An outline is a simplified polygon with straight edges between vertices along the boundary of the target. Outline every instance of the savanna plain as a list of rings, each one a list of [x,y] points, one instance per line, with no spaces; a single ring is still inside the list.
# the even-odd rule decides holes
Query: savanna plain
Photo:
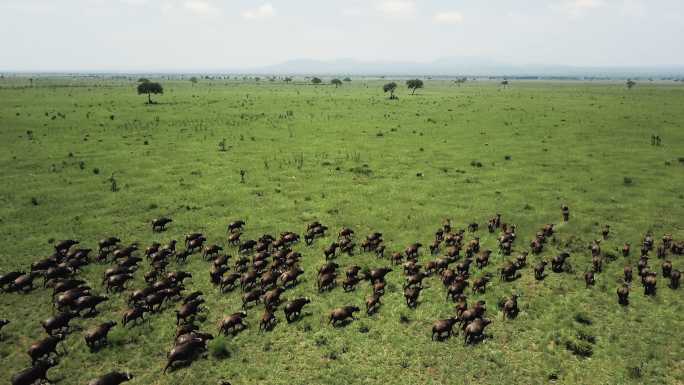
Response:
[[[184,263],[172,259],[166,271],[189,271],[185,292],[203,291],[205,309],[195,320],[202,331],[214,334],[206,353],[187,366],[162,373],[175,336],[177,302],[166,302],[160,312],[145,315],[145,322],[120,325],[130,292],[145,287],[143,275],[151,269],[145,258],[123,292],[106,293],[101,275],[114,264],[92,261],[77,274],[97,293],[109,296],[95,316],[74,319],[48,378],[61,384],[82,384],[112,370],[131,371],[133,384],[264,384],[684,384],[684,289],[672,290],[660,270],[665,258],[677,269],[684,269],[684,258],[669,251],[662,260],[652,250],[648,264],[658,274],[656,295],[646,296],[638,275],[631,284],[628,306],[619,305],[616,290],[623,285],[624,266],[636,268],[644,236],[650,232],[658,245],[666,233],[679,243],[684,238],[684,87],[675,83],[641,82],[629,90],[623,82],[569,82],[511,81],[508,86],[488,81],[425,80],[425,86],[413,95],[400,83],[393,101],[381,90],[386,80],[355,78],[339,87],[305,82],[205,79],[193,84],[187,80],[152,78],[164,85],[164,94],[151,96],[157,104],[146,104],[147,95],[136,95],[137,78],[39,77],[30,84],[26,76],[0,79],[0,273],[30,270],[30,264],[52,254],[58,240],[75,239],[95,257],[98,240],[115,235],[126,245],[137,242],[141,254],[149,244],[177,239],[181,250],[185,234],[199,232],[236,260],[238,248],[227,243],[227,224],[239,219],[246,221],[242,241],[289,231],[304,235],[308,223],[319,221],[330,229],[308,246],[302,240],[291,247],[302,254],[299,283],[282,294],[284,300],[308,296],[311,300],[296,322],[286,323],[281,307],[275,312],[278,322],[271,331],[258,331],[264,303],[247,306],[247,329],[235,335],[218,335],[217,322],[242,308],[240,288],[222,294],[209,280],[210,263],[197,252]],[[430,339],[433,322],[456,314],[437,272],[426,278],[415,309],[406,305],[403,287],[406,279],[401,265],[392,265],[389,256],[415,242],[423,243],[418,260],[423,265],[446,254],[444,245],[432,256],[428,248],[447,217],[455,230],[465,228],[464,242],[479,236],[483,249],[493,249],[488,266],[470,268],[471,280],[491,274],[485,293],[466,292],[469,305],[484,299],[490,321],[483,340],[467,345],[459,328],[444,342]],[[0,317],[11,321],[0,333],[0,382],[8,382],[13,374],[31,365],[28,346],[47,335],[39,323],[55,314],[49,289],[39,277],[32,292],[0,292]],[[339,286],[321,293],[316,288],[318,268],[326,262],[323,253],[344,226],[354,230],[357,247],[353,255],[337,254],[340,273],[353,264],[365,269],[391,267],[381,306],[373,316],[365,314],[365,301],[373,289],[366,279],[348,293]],[[500,280],[499,268],[525,250],[544,224],[556,224],[541,253],[530,253],[518,279]],[[504,223],[517,226],[512,255],[501,254],[497,241],[501,228],[490,234],[486,222],[499,212]],[[92,353],[84,343],[83,332],[107,320],[117,321],[105,346]],[[584,273],[592,269],[591,245],[607,224],[611,231],[600,244],[603,267],[593,286],[586,287]],[[327,324],[330,309],[347,305],[360,306],[356,319],[337,328]],[[570,255],[562,272],[547,271],[544,280],[535,280],[534,266],[566,251]],[[384,259],[357,246],[373,231],[382,233],[386,250]],[[519,315],[505,320],[498,303],[517,293]],[[173,219],[164,232],[152,232],[150,221],[163,216]],[[570,208],[570,221],[563,222],[560,207],[565,203]],[[621,252],[626,241],[633,246],[627,258]],[[466,231],[470,223],[480,224],[477,232]],[[660,137],[660,145],[652,144],[652,134]]]

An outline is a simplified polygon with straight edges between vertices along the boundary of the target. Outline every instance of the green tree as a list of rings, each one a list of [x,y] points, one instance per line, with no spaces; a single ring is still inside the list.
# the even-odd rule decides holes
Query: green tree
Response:
[[[337,87],[342,85],[342,81],[336,78],[331,80],[331,84],[335,85],[336,89]]]
[[[290,77],[285,77],[284,79],[285,83],[289,83],[292,82],[292,78]]]
[[[396,95],[395,97],[394,93],[397,87],[397,85],[395,82],[392,82],[388,83],[383,86],[383,90],[385,93],[389,92],[390,94],[390,100],[395,99],[396,99]]]
[[[148,94],[148,104],[152,104],[154,103],[151,98],[151,94],[163,94],[163,88],[161,84],[156,82],[145,81],[138,84],[137,89],[138,94]]]
[[[412,90],[412,95],[415,94],[415,91],[420,88],[423,88],[424,85],[422,80],[418,79],[411,79],[406,82],[407,87]]]
[[[197,77],[194,76],[189,79],[190,81],[193,85],[193,86],[199,82],[197,81],[199,81]]]
[[[628,79],[626,83],[628,89],[632,89],[636,84],[636,82],[630,79]]]
[[[349,77],[346,77],[342,80],[345,82],[350,82],[353,80]]]
[[[321,84],[322,82],[322,80],[321,79],[317,77],[313,77],[311,81],[312,81],[313,84]]]

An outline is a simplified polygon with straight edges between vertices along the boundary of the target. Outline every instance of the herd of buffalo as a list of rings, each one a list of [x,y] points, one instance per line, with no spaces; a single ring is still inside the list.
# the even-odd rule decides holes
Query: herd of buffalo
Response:
[[[190,272],[166,269],[172,262],[181,265],[194,255],[207,261],[209,279],[219,292],[242,290],[242,310],[222,317],[215,330],[221,334],[236,334],[248,327],[245,321],[247,310],[261,303],[264,307],[258,330],[269,331],[278,323],[277,310],[281,308],[287,323],[297,322],[304,307],[313,300],[305,296],[283,301],[282,294],[299,283],[299,278],[304,272],[301,266],[302,254],[292,249],[301,239],[296,232],[283,232],[277,237],[266,234],[255,240],[242,240],[245,221],[239,220],[228,224],[227,246],[236,248],[235,256],[226,253],[221,245],[208,243],[203,233],[188,233],[181,244],[174,239],[166,244],[153,243],[143,250],[136,244],[124,245],[120,239],[111,237],[99,240],[96,251],[79,247],[80,241],[64,240],[56,243],[52,255],[31,264],[30,270],[6,272],[0,276],[0,290],[5,293],[27,293],[39,286],[51,288],[55,314],[41,323],[46,335],[27,347],[31,365],[11,378],[12,385],[27,385],[48,380],[48,370],[58,364],[56,358],[59,345],[70,330],[70,322],[76,318],[86,318],[98,313],[98,305],[108,300],[109,295],[126,295],[128,308],[123,309],[120,324],[113,320],[94,325],[83,333],[84,343],[93,353],[107,343],[108,332],[117,327],[132,327],[147,315],[163,311],[166,304],[175,303],[176,333],[163,372],[190,363],[205,352],[213,334],[200,331],[195,318],[205,310],[203,292],[187,290],[185,281],[194,277]],[[433,322],[432,339],[443,340],[460,331],[466,344],[476,343],[486,337],[485,330],[492,320],[486,317],[487,304],[481,300],[468,304],[468,292],[484,293],[493,278],[492,273],[471,278],[471,270],[483,268],[489,264],[492,250],[481,248],[478,223],[470,223],[466,229],[453,229],[450,220],[444,220],[429,247],[429,254],[435,256],[419,263],[422,243],[413,243],[403,250],[387,254],[382,233],[374,232],[359,241],[351,228],[341,228],[335,241],[324,249],[316,281],[316,290],[321,293],[340,287],[346,292],[355,290],[361,281],[368,281],[372,291],[363,304],[347,304],[330,310],[324,321],[335,327],[352,322],[363,309],[368,316],[380,310],[385,292],[385,278],[388,274],[402,272],[405,277],[403,292],[407,307],[417,307],[424,280],[435,275],[441,280],[446,299],[455,303],[455,310],[451,317]],[[648,264],[652,250],[661,261],[662,277],[671,289],[678,289],[681,274],[667,257],[684,254],[684,244],[666,233],[658,243],[649,232],[641,240],[639,264],[624,267],[623,284],[617,290],[618,304],[628,306],[634,268],[647,295],[655,295],[658,275]],[[528,253],[539,255],[555,230],[553,224],[543,225],[529,245],[529,250],[512,257],[513,245],[517,238],[516,226],[502,222],[501,215],[497,214],[487,222],[488,232],[498,234],[499,251],[507,259],[499,267],[499,281],[517,280],[527,265]],[[359,248],[362,252],[373,253],[386,265],[368,270],[353,264],[342,269],[335,261],[339,254],[353,255]],[[593,260],[584,275],[586,287],[594,285],[596,275],[602,271],[606,253],[601,252],[601,238],[588,246]],[[566,271],[570,253],[564,253],[544,259],[533,267],[535,280],[544,280],[546,267],[549,262],[554,273]],[[82,269],[93,262],[112,265],[103,273],[100,293],[78,276]],[[118,385],[131,379],[133,374],[114,371],[90,381],[88,385]],[[328,227],[316,221],[308,225],[302,237],[307,247],[328,233]],[[505,319],[514,319],[519,311],[517,294],[497,303]],[[145,287],[136,289],[127,287],[144,261],[150,265],[144,274]],[[161,232],[173,221],[167,217],[152,220],[152,231]],[[569,208],[562,205],[561,212],[564,221],[569,221]],[[632,252],[630,244],[625,242],[622,252],[625,257]],[[604,240],[610,236],[610,226],[605,226],[601,235]],[[11,320],[0,319],[0,333]]]

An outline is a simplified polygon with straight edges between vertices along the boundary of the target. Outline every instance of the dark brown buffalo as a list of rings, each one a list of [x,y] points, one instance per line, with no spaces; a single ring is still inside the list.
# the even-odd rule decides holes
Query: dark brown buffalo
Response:
[[[439,341],[447,339],[451,337],[454,325],[457,321],[457,317],[446,318],[448,319],[439,320],[434,322],[432,328],[432,335],[431,339],[434,340],[439,340]]]
[[[144,314],[146,310],[146,309],[137,306],[131,309],[128,309],[124,312],[122,320],[122,326],[126,326],[129,322],[133,322],[133,323],[138,319],[140,319],[144,321]]]
[[[491,320],[483,318],[477,318],[471,322],[465,327],[464,332],[464,343],[466,344],[475,342],[481,340],[484,336],[484,331],[485,327],[491,323]]]
[[[681,276],[681,272],[680,271],[675,269],[676,270],[672,270],[669,279],[670,277],[670,282],[669,287],[674,290],[678,289],[679,287],[680,280]]]
[[[302,297],[291,301],[285,305],[284,310],[285,316],[288,323],[289,323],[296,319],[300,314],[303,307],[311,302],[309,298]]]
[[[518,294],[514,294],[502,304],[502,308],[504,319],[509,318],[507,319],[512,319],[516,317],[519,311],[517,299],[518,299]]]
[[[271,331],[277,322],[277,320],[272,310],[266,309],[260,320],[260,326],[259,330],[262,331]]]
[[[305,272],[302,269],[297,267],[294,267],[289,270],[281,274],[279,278],[284,288],[291,287],[298,283],[298,277]]]
[[[657,281],[656,274],[653,272],[648,272],[643,279],[644,290],[644,294],[647,295],[655,296],[656,294],[656,287]]]
[[[336,308],[331,311],[329,315],[329,325],[331,322],[333,326],[337,326],[339,322],[343,322],[350,318],[355,321],[354,313],[360,311],[359,307],[355,306],[344,306],[346,307]]]
[[[584,273],[585,287],[587,288],[594,285],[595,283],[595,276],[593,271],[588,271]]]
[[[247,326],[243,321],[247,314],[245,311],[239,311],[241,312],[234,313],[229,316],[223,318],[219,323],[219,333],[227,334],[228,332],[235,333],[236,331],[245,329]],[[239,329],[235,328],[239,327]]]
[[[663,262],[661,267],[662,269],[662,274],[664,278],[669,278],[671,274],[673,266],[672,267],[672,262],[668,260],[667,260]]]
[[[56,366],[56,361],[50,359],[46,361],[41,360],[31,367],[23,370],[17,373],[12,377],[11,382],[12,385],[31,385],[35,383],[40,380],[48,382],[52,382],[47,378],[47,373],[50,368]]]
[[[629,294],[630,290],[628,285],[627,284],[623,284],[622,286],[617,289],[618,302],[620,305],[627,306],[629,303]]]
[[[169,218],[165,217],[160,217],[162,218],[157,218],[152,220],[151,225],[152,223],[152,228],[154,232],[160,232],[165,231],[165,228],[167,224],[172,222],[173,220]]]
[[[81,297],[74,301],[74,308],[80,316],[80,311],[88,310],[88,314],[87,312],[86,315],[92,315],[97,314],[96,306],[108,300],[108,297],[94,295],[87,296]]]
[[[628,283],[632,282],[632,278],[633,276],[632,271],[632,267],[630,266],[625,266],[623,270],[624,277],[624,281],[627,283]]]
[[[472,288],[473,293],[484,293],[486,289],[486,285],[490,282],[490,280],[489,276],[485,276],[476,279],[473,281]]]
[[[181,320],[186,324],[188,319],[194,317],[197,313],[201,311],[201,304],[205,302],[201,299],[196,299],[198,300],[191,301],[186,304],[182,305],[180,309],[176,313],[176,324],[179,325]]]
[[[230,290],[234,289],[238,281],[241,277],[241,275],[237,273],[232,273],[228,275],[221,278],[220,284],[220,288],[221,292],[225,292],[226,290]]]
[[[336,272],[336,271],[339,266],[337,263],[333,262],[329,262],[319,268],[318,273],[319,277],[320,276],[327,274]]]
[[[107,336],[109,332],[117,323],[113,321],[108,321],[97,326],[87,331],[84,336],[84,339],[87,346],[92,349],[99,345],[107,344]]]
[[[418,298],[422,289],[421,287],[408,287],[404,290],[404,294],[407,306],[410,308],[414,308],[417,306],[418,302]]]
[[[535,273],[535,279],[538,280],[543,280],[545,276],[544,273],[545,268],[548,263],[547,261],[541,261],[540,263],[536,265],[534,269]]]
[[[63,312],[65,313],[60,313],[41,322],[42,326],[49,336],[56,335],[55,331],[59,332],[68,331],[70,321],[79,315],[75,312]]]
[[[336,274],[334,273],[327,273],[329,274],[324,274],[318,277],[317,284],[317,288],[319,292],[323,292],[323,291],[332,289],[336,284]]]
[[[260,302],[262,293],[261,289],[257,288],[243,294],[242,299],[242,308],[246,308],[249,303],[254,302],[255,304]]]
[[[263,297],[264,305],[268,308],[272,308],[277,307],[280,303],[280,298],[281,294],[286,290],[280,286],[276,288],[266,292]]]
[[[185,344],[174,346],[167,356],[167,363],[162,373],[164,373],[175,364],[188,365],[198,354],[206,349],[206,341],[200,338],[195,338]]]
[[[366,299],[366,311],[367,315],[371,315],[377,311],[377,310],[381,304],[381,295],[377,293],[374,293],[374,294]]]
[[[64,334],[58,334],[54,336],[49,336],[39,341],[33,343],[29,348],[27,353],[31,357],[32,365],[35,365],[37,361],[47,356],[53,353],[57,355],[56,349],[58,344],[64,340]]]
[[[111,372],[90,381],[87,385],[119,385],[132,379],[133,375],[129,373],[123,372]]]

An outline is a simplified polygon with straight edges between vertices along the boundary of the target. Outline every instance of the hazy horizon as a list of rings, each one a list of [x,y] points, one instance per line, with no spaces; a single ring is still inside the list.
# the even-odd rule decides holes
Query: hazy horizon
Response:
[[[524,0],[516,2],[501,0],[488,2],[433,0],[330,0],[325,2],[306,0],[108,0],[3,0],[0,4],[0,42],[3,47],[0,71],[41,72],[127,72],[248,71],[303,59],[323,62],[398,63],[426,64],[446,58],[488,62],[517,67],[560,66],[582,68],[684,68],[684,26],[684,2],[673,0]]]

